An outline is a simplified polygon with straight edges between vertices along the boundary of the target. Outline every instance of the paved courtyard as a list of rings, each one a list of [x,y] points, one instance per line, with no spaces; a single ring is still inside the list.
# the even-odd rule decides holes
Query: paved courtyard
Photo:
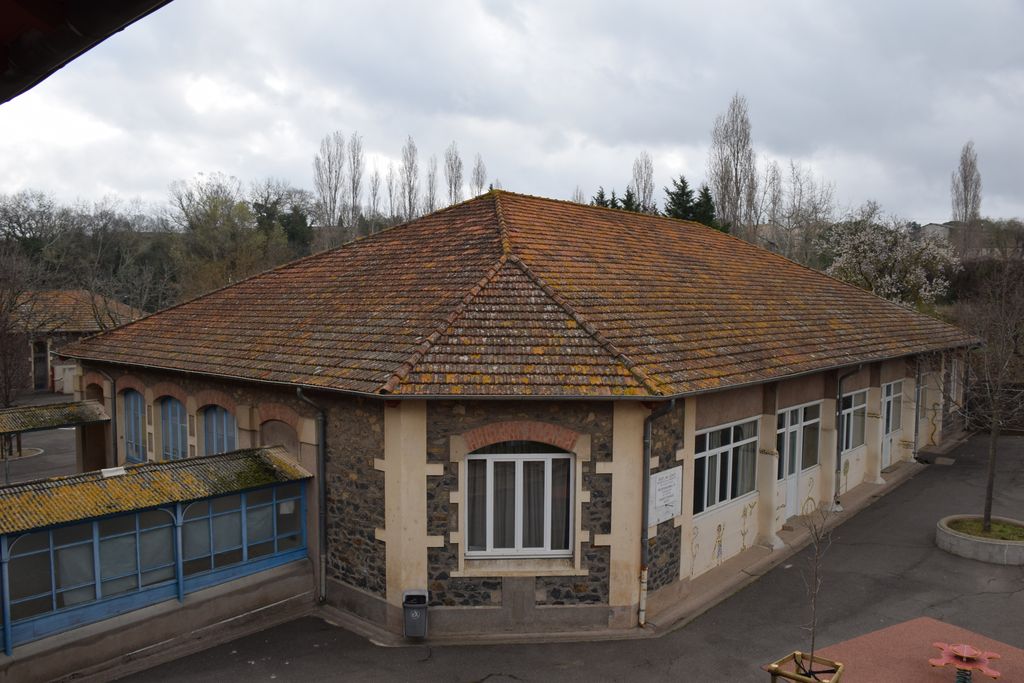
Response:
[[[512,645],[380,648],[345,630],[310,616],[152,669],[128,679],[135,681],[328,681],[436,680],[451,681],[549,681],[661,680],[668,681],[768,681],[758,666],[796,648],[807,648],[805,595],[801,569],[806,563],[806,550],[685,626],[660,638],[607,642]],[[976,437],[952,452],[953,465],[933,465],[835,530],[826,561],[826,581],[821,597],[819,648],[918,617],[928,617],[972,631],[1017,648],[1024,648],[1024,568],[988,565],[948,555],[933,545],[934,523],[945,514],[981,511],[985,477],[985,437]],[[1024,518],[1024,437],[1005,437],[1001,451],[995,513]],[[917,653],[928,672],[927,657],[936,656],[929,646]],[[1024,680],[1024,672],[1004,671],[1004,680]],[[848,670],[855,674],[856,662],[849,662]]]
[[[75,437],[75,427],[27,433],[22,435],[22,451],[26,457],[12,459],[8,466],[9,483],[17,483],[37,479],[74,474],[76,470]],[[15,405],[38,405],[70,401],[72,397],[67,395],[46,393],[31,393],[19,397]],[[0,483],[3,483],[4,471],[0,462]]]

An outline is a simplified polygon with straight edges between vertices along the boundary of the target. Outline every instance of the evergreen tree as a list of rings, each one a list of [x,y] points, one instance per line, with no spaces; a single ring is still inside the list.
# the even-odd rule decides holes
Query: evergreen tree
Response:
[[[616,192],[613,188],[610,198],[608,202],[608,208],[621,209],[621,200],[616,197]]]
[[[672,180],[673,188],[663,188],[666,196],[665,205],[665,215],[674,218],[685,220],[695,220],[695,210],[694,191],[690,187],[684,175],[680,175],[678,179]]]
[[[626,211],[637,212],[641,212],[643,208],[632,186],[629,184],[621,202],[620,208]]]
[[[603,186],[599,186],[597,193],[592,198],[591,205],[606,208],[610,206],[608,198],[605,193]]]
[[[704,184],[701,188],[697,200],[693,203],[692,210],[692,220],[720,230],[727,233],[729,228],[719,225],[717,221],[715,204],[708,185]]]

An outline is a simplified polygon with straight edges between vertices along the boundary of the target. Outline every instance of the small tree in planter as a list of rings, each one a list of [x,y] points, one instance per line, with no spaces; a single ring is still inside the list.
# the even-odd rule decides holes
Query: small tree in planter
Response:
[[[969,426],[989,433],[988,448],[988,466],[983,514],[983,532],[990,532],[998,445],[1002,430],[1024,417],[1024,262],[1008,260],[994,263],[991,271],[979,284],[978,291],[961,304],[958,312],[960,323],[983,342],[982,346],[971,353],[969,367],[969,393],[965,412]]]
[[[796,651],[777,661],[763,666],[764,670],[770,673],[773,682],[780,678],[804,683],[829,682],[839,683],[843,672],[843,664],[815,655],[818,620],[819,598],[824,580],[823,557],[832,544],[832,520],[836,513],[829,504],[807,505],[810,510],[805,512],[802,523],[809,535],[809,550],[808,565],[803,575],[810,613],[810,620],[806,628],[810,636],[810,652]]]

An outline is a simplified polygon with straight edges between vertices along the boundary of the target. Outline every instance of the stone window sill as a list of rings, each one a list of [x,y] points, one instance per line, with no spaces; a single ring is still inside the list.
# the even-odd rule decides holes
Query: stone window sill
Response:
[[[452,572],[451,577],[522,577],[545,576],[587,576],[589,571],[576,568],[571,558],[525,558],[523,559],[466,559],[462,570]]]

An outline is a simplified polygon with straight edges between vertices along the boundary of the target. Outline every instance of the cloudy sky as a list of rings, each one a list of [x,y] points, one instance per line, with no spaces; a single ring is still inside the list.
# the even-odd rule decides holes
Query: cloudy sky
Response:
[[[262,0],[177,0],[110,39],[16,100],[0,106],[0,193],[39,187],[71,201],[114,195],[162,204],[172,181],[218,170],[246,181],[272,176],[311,188],[311,160],[321,137],[331,130],[362,133],[372,168],[397,159],[406,134],[414,137],[424,158],[456,140],[468,168],[477,151],[505,189],[566,199],[578,184],[590,196],[600,184],[622,190],[629,180],[632,160],[644,149],[652,154],[659,188],[680,172],[697,183],[704,178],[711,125],[736,91],[747,96],[756,151],[763,159],[800,160],[833,184],[843,207],[875,198],[890,212],[923,222],[949,219],[949,179],[964,141],[975,140],[984,185],[983,214],[1024,217],[1024,3],[1008,0],[920,2],[853,0],[846,2],[535,2],[273,2]]]

